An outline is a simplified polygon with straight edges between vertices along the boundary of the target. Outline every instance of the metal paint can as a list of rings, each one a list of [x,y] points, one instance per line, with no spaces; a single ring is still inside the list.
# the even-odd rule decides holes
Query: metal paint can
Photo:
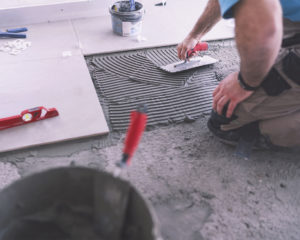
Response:
[[[140,34],[142,30],[142,22],[143,16],[145,12],[144,8],[142,4],[138,2],[135,2],[135,9],[134,11],[130,10],[130,1],[119,1],[109,7],[109,11],[111,15],[112,25],[113,32],[117,34],[117,35],[126,36],[135,36],[140,35]]]

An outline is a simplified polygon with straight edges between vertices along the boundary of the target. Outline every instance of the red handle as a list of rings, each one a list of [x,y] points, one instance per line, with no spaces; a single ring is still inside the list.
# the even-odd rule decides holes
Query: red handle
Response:
[[[200,51],[204,51],[208,50],[208,43],[206,42],[203,42],[199,43],[192,49],[187,52],[187,58],[189,58],[192,54]]]
[[[123,151],[123,155],[122,162],[127,164],[128,165],[130,164],[130,160],[134,153],[137,147],[141,137],[145,129],[147,120],[147,116],[145,112],[145,107],[142,109],[138,109],[138,110],[131,113],[131,120],[130,124],[125,141],[125,145]]]

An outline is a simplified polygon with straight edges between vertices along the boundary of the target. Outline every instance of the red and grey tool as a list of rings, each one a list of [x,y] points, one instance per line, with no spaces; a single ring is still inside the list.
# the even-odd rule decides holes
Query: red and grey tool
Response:
[[[146,105],[140,105],[136,111],[131,112],[131,116],[130,123],[125,140],[125,144],[124,146],[123,153],[121,161],[117,163],[117,167],[116,171],[114,175],[116,176],[119,174],[120,170],[126,166],[130,165],[131,159],[133,155],[136,150],[142,135],[145,129],[147,121],[147,112]]]
[[[0,130],[4,130],[5,129],[14,127],[19,126],[30,123],[58,116],[59,115],[58,111],[54,108],[50,108],[48,109],[42,106],[22,111],[20,115],[17,115],[5,118],[0,119]]]
[[[188,51],[186,55],[186,59],[189,59],[192,55],[193,54],[198,53],[196,52],[207,51],[208,49],[208,43],[206,42],[202,42],[200,43],[199,43],[192,49]]]
[[[166,65],[167,66],[160,66],[161,69],[168,72],[173,73],[184,71],[194,68],[212,64],[217,62],[219,61],[209,56],[205,56],[201,57],[201,56],[194,57],[190,59],[190,57],[198,52],[206,51],[209,47],[208,43],[204,42],[200,42],[202,43],[199,43],[192,49],[187,52],[186,59],[183,61],[178,62]]]

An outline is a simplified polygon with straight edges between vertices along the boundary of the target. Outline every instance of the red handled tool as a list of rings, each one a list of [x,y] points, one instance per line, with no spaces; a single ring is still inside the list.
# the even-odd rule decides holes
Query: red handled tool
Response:
[[[199,42],[193,49],[189,50],[186,54],[186,59],[183,61],[178,62],[169,64],[164,66],[160,66],[161,69],[170,73],[175,73],[195,68],[212,64],[213,64],[219,61],[209,56],[199,56],[189,59],[192,55],[198,52],[208,50],[209,47],[207,42]]]
[[[0,130],[1,130],[18,126],[38,121],[46,119],[57,116],[59,115],[58,111],[54,108],[50,108],[48,109],[42,106],[22,111],[20,115],[17,115],[5,118],[0,119]]]
[[[201,51],[205,51],[208,50],[208,43],[206,42],[201,42],[199,43],[192,49],[187,52],[186,59],[190,59],[188,58],[193,54]]]
[[[124,167],[129,165],[132,157],[138,145],[142,135],[145,129],[147,121],[147,113],[146,115],[147,110],[145,105],[140,105],[136,111],[131,112],[131,118],[125,141],[125,144],[121,161],[117,163],[117,166],[119,170]],[[115,173],[116,176],[119,173]]]

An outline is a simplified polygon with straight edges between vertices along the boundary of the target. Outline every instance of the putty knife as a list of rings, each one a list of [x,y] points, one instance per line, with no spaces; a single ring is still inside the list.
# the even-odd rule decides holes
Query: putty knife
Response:
[[[164,66],[160,66],[161,69],[168,72],[173,73],[179,72],[187,70],[194,68],[212,64],[218,62],[218,60],[213,58],[209,56],[204,56],[202,57],[200,56],[189,59],[189,57],[193,54],[197,52],[204,51],[208,50],[208,43],[204,42],[200,42],[202,43],[199,43],[192,49],[187,52],[186,60],[173,63]]]

